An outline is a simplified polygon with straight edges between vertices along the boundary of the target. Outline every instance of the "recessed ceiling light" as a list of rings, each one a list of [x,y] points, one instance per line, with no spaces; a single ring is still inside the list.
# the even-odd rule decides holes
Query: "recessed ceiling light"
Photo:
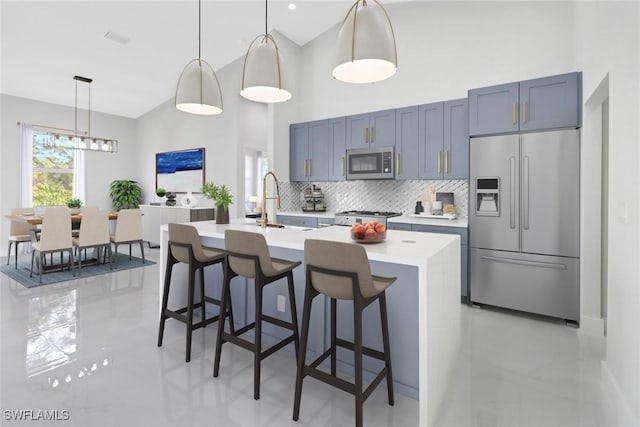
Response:
[[[288,8],[290,10],[294,10],[296,9],[296,5],[293,3],[289,3]]]
[[[111,40],[124,45],[128,43],[130,39],[129,37],[123,34],[111,31],[108,31],[104,36],[104,38]]]

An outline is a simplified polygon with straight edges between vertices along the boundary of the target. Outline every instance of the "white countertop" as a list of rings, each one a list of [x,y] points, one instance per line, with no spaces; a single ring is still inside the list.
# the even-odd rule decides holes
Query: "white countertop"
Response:
[[[403,215],[397,217],[387,218],[387,223],[420,224],[436,226],[453,227],[457,227],[468,228],[468,217],[460,217],[455,219],[439,218],[420,217],[416,216],[408,215]]]
[[[308,217],[321,218],[334,218],[335,212],[331,211],[323,212],[313,212],[291,211],[277,211],[275,215],[292,216]]]
[[[255,220],[235,219],[229,224],[219,225],[212,221],[193,222],[188,224],[196,227],[200,236],[224,239],[224,233],[226,229],[233,229],[260,233],[264,235],[269,246],[298,250],[304,250],[304,240],[309,238],[353,243],[350,237],[350,228],[338,226],[318,228],[317,229],[297,227],[275,228],[271,227],[263,228],[255,224]],[[428,233],[393,230],[387,230],[386,241],[378,243],[363,244],[370,260],[407,265],[422,265],[429,258],[456,239],[460,240],[458,235]],[[166,230],[165,224],[162,230]]]

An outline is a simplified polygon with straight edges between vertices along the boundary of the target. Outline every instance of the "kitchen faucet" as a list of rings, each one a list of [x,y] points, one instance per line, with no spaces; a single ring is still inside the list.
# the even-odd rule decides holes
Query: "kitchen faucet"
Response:
[[[266,210],[266,199],[276,199],[276,210],[281,208],[280,201],[279,182],[277,178],[273,172],[267,172],[263,179],[262,205],[262,212],[260,222],[262,228],[266,228],[268,220]],[[276,196],[267,197],[267,188],[266,186],[267,178],[270,174],[273,178],[276,186]]]

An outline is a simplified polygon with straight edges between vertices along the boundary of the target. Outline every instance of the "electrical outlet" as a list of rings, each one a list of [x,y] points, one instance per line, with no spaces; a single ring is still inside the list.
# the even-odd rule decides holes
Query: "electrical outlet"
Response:
[[[281,312],[285,312],[285,296],[281,295],[278,295],[277,298],[277,311]]]

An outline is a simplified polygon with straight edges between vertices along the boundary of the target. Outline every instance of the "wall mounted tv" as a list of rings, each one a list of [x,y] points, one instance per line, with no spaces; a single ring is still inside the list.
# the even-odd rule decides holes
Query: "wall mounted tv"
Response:
[[[168,152],[156,153],[156,188],[162,188],[170,192],[200,192],[205,181],[205,147],[200,148]]]

